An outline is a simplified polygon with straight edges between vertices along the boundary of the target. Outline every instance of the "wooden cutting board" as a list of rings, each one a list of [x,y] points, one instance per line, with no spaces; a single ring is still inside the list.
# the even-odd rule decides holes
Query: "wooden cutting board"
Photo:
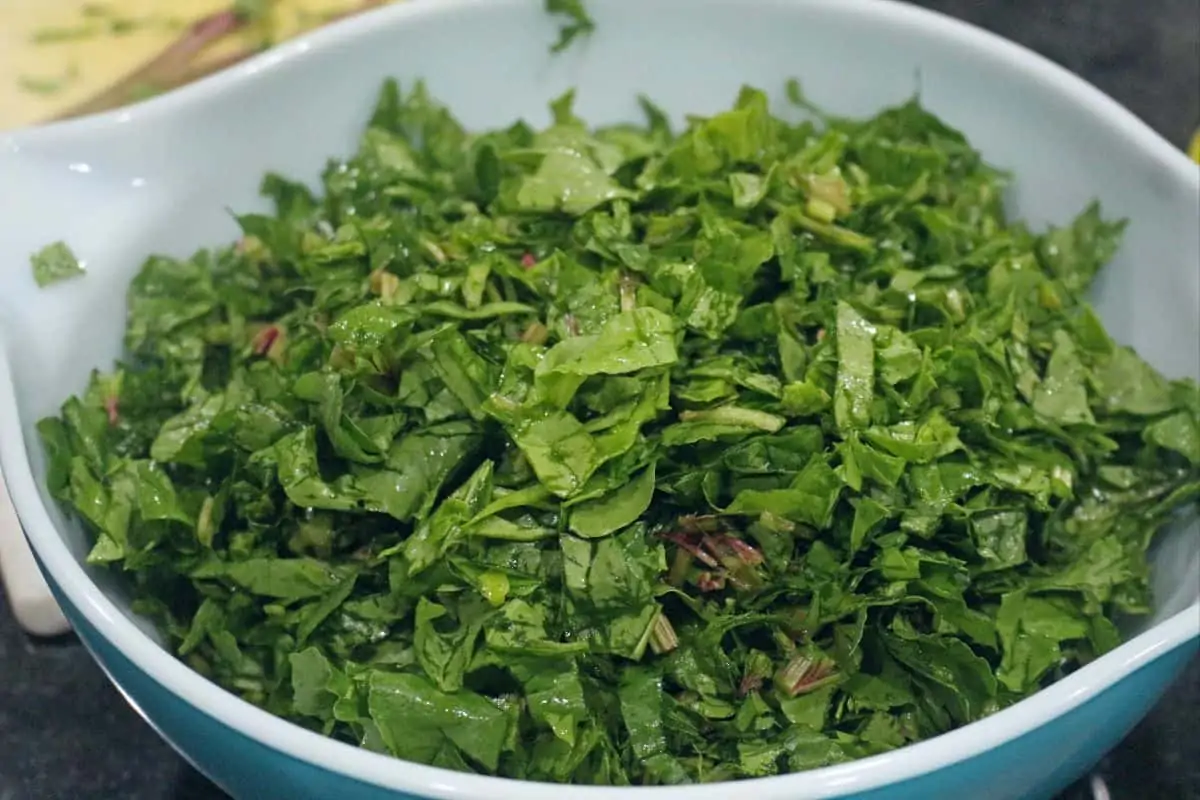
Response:
[[[163,49],[184,27],[207,14],[235,5],[233,0],[0,0],[0,129],[19,127],[43,121],[98,92]],[[217,58],[241,48],[252,47],[266,39],[278,41],[315,26],[333,14],[357,6],[355,0],[241,0],[244,4],[270,7],[263,24],[213,46],[205,58]]]

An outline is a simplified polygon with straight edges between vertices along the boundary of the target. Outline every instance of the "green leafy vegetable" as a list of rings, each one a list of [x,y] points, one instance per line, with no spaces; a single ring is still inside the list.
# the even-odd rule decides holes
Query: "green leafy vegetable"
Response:
[[[84,274],[83,267],[69,247],[63,242],[59,241],[46,246],[30,258],[35,280],[39,287],[44,287],[54,283]]]
[[[654,491],[655,479],[654,464],[613,492],[600,498],[584,502],[570,511],[570,529],[584,538],[598,538],[612,533],[640,518],[650,506]]]
[[[185,662],[250,702],[340,740],[445,768],[526,779],[605,785],[674,784],[771,775],[882,753],[976,720],[1032,693],[1118,644],[1114,616],[1148,610],[1147,549],[1157,531],[1200,496],[1200,392],[1191,380],[1169,380],[1104,333],[1082,295],[1121,232],[1092,206],[1073,224],[1038,235],[1006,220],[1000,203],[1007,177],[986,165],[961,135],[911,101],[866,120],[788,121],[769,112],[763,93],[745,88],[730,110],[677,130],[647,101],[647,124],[588,128],[560,97],[550,125],[468,133],[417,84],[407,94],[388,82],[355,155],[326,169],[318,192],[272,174],[262,183],[276,213],[242,216],[239,241],[183,260],[150,257],[129,289],[126,359],[38,426],[46,447],[49,489],[93,535],[90,562],[116,570]],[[79,271],[61,243],[35,257],[39,281]],[[576,18],[563,40],[591,27],[578,3],[551,4]]]
[[[551,46],[551,52],[558,53],[566,49],[577,37],[589,35],[595,28],[595,24],[586,10],[582,0],[545,0],[546,11],[554,15],[560,15],[566,18],[566,22],[561,27],[557,41]]]

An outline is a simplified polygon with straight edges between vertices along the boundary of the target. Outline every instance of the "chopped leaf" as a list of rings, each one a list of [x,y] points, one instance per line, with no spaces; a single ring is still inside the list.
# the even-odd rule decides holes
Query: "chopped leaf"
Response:
[[[585,502],[571,509],[569,526],[576,534],[585,538],[599,538],[610,534],[638,520],[650,505],[654,491],[655,472],[653,464],[628,483],[606,496]]]
[[[35,280],[39,287],[45,287],[54,283],[84,274],[84,269],[70,248],[63,242],[59,241],[45,247],[31,257],[31,261]]]
[[[545,0],[545,8],[549,13],[565,17],[566,21],[560,30],[558,39],[551,47],[552,52],[557,53],[566,49],[576,37],[589,34],[594,30],[595,24],[584,7],[582,0]]]

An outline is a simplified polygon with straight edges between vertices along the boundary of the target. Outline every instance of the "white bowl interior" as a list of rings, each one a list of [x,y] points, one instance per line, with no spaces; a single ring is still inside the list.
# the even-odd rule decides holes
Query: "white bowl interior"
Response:
[[[1005,45],[984,47],[943,18],[872,2],[757,0],[612,0],[592,4],[598,32],[557,58],[547,52],[556,30],[537,0],[420,0],[274,51],[244,68],[195,88],[103,119],[0,137],[0,333],[13,372],[21,428],[42,497],[59,532],[77,561],[89,550],[81,529],[64,518],[47,495],[35,422],[83,386],[92,367],[107,368],[120,351],[125,286],[149,252],[187,255],[197,247],[229,240],[238,232],[227,210],[259,210],[258,181],[267,169],[313,181],[329,156],[349,154],[384,76],[396,76],[405,84],[418,77],[470,127],[497,126],[521,117],[544,123],[547,100],[577,86],[577,113],[594,123],[638,119],[635,95],[643,91],[680,119],[685,112],[713,112],[728,106],[743,82],[768,90],[783,109],[783,80],[796,75],[812,100],[833,112],[863,116],[920,92],[921,102],[964,131],[990,162],[1018,176],[1008,207],[1035,227],[1066,222],[1096,196],[1108,215],[1130,218],[1124,246],[1099,283],[1094,300],[1111,333],[1172,377],[1200,377],[1200,203],[1195,176],[1165,151],[1168,146],[1098,93]],[[1186,608],[1200,597],[1200,539],[1194,527],[1179,526],[1158,542],[1154,557],[1155,612],[1138,630]],[[65,239],[86,264],[88,276],[39,291],[31,279],[27,254],[56,239]],[[127,614],[128,606],[104,570],[90,573]]]

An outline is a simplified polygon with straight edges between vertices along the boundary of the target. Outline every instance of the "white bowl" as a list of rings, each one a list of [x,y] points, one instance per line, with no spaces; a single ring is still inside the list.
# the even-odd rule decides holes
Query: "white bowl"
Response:
[[[912,96],[965,132],[990,162],[1017,175],[1009,209],[1035,226],[1064,222],[1096,196],[1109,214],[1131,219],[1124,246],[1099,283],[1094,300],[1110,331],[1171,377],[1200,376],[1200,172],[1134,116],[1087,84],[1021,47],[934,13],[882,0],[610,0],[591,3],[598,31],[557,58],[547,53],[556,28],[537,0],[410,0],[290,42],[228,72],[127,110],[0,137],[0,459],[25,530],[76,629],[117,683],[172,743],[232,793],[246,797],[414,797],[558,800],[566,790],[581,800],[612,800],[629,792],[657,800],[716,800],[744,791],[766,800],[860,796],[1011,798],[1045,795],[1087,767],[1145,712],[1192,652],[1200,629],[1200,546],[1194,528],[1172,530],[1154,548],[1154,613],[1128,643],[1027,701],[959,730],[894,753],[801,774],[730,785],[643,789],[570,788],[496,780],[401,762],[324,739],[251,707],[192,672],[157,644],[151,628],[132,614],[110,575],[83,567],[85,534],[61,514],[46,491],[35,422],[84,385],[90,368],[109,365],[120,349],[124,290],[146,253],[181,255],[237,235],[227,209],[258,210],[257,181],[267,169],[314,180],[326,157],[350,151],[382,77],[427,78],[430,90],[472,127],[500,125],[521,117],[544,122],[548,99],[577,86],[579,114],[594,123],[636,118],[635,94],[643,91],[676,115],[725,108],[744,82],[781,95],[785,78],[799,76],[813,101],[839,114],[864,115]],[[38,291],[27,266],[29,253],[64,238],[86,264],[88,276]]]

